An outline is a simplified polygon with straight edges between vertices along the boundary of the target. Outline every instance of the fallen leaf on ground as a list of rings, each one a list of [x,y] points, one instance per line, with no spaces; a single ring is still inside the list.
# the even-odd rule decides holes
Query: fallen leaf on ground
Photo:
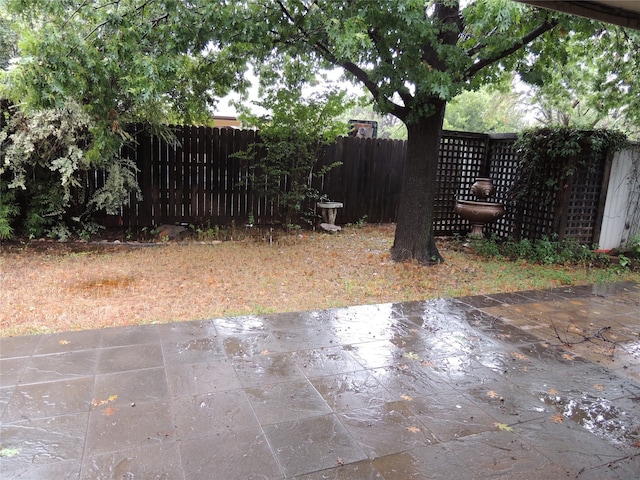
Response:
[[[0,449],[0,457],[9,458],[13,457],[19,454],[20,453],[20,449],[19,448],[11,447],[8,447]]]
[[[101,400],[93,399],[91,403],[92,406],[97,407],[101,406],[114,401],[118,398],[118,395],[112,395],[105,400]]]
[[[562,414],[558,413],[558,414],[552,417],[551,416],[551,420],[555,423],[561,423],[563,422],[563,418]]]
[[[114,407],[110,406],[102,410],[102,414],[105,416],[112,416],[116,411],[116,409]]]
[[[518,352],[511,352],[511,356],[516,359],[525,361],[528,360],[528,357]]]
[[[498,398],[499,396],[500,395],[495,392],[496,391],[490,390],[487,393],[487,395],[491,398]]]
[[[499,429],[503,431],[512,432],[513,430],[513,428],[503,423],[495,422],[494,425]]]

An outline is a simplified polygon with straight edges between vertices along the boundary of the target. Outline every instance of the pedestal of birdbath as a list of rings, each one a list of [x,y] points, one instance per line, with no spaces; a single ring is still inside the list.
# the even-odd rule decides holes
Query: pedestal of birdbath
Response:
[[[331,231],[335,231],[340,230],[340,227],[335,226],[335,221],[337,214],[337,210],[343,207],[343,203],[339,202],[320,202],[315,205],[321,210],[322,222],[320,225],[323,229]]]

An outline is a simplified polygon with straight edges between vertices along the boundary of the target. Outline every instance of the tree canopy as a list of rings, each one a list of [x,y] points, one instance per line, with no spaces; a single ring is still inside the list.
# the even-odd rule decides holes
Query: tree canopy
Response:
[[[20,31],[20,61],[3,73],[1,94],[28,107],[58,106],[69,96],[82,105],[97,121],[96,133],[117,132],[125,121],[144,119],[164,120],[173,118],[187,121],[202,119],[216,96],[247,85],[242,74],[250,61],[268,84],[274,72],[282,73],[283,57],[294,59],[295,70],[285,73],[308,78],[315,69],[330,66],[343,68],[348,79],[365,86],[379,111],[392,114],[408,126],[408,152],[403,174],[402,197],[392,255],[398,261],[413,259],[425,264],[442,261],[434,242],[432,224],[438,149],[446,103],[462,91],[474,90],[516,73],[523,81],[553,89],[559,65],[574,65],[577,73],[587,64],[595,74],[589,85],[600,90],[600,98],[593,100],[603,111],[624,103],[629,118],[638,118],[638,34],[620,28],[533,7],[508,0],[480,0],[461,2],[454,0],[244,0],[87,0],[81,1],[5,0]]]

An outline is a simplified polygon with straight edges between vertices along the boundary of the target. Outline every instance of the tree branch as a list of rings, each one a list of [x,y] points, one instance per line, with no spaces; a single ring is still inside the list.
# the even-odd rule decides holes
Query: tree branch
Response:
[[[367,72],[362,69],[354,63],[349,61],[340,61],[327,45],[318,40],[312,40],[312,36],[288,10],[281,0],[276,0],[279,6],[281,11],[286,18],[298,31],[307,42],[313,45],[323,58],[330,63],[336,66],[341,67],[351,74],[369,90],[375,101],[379,103],[383,101],[389,102],[391,101],[383,97],[376,83],[371,81]],[[399,118],[403,118],[404,114],[404,108],[390,102],[395,106],[391,109],[391,113]]]
[[[511,47],[492,57],[481,59],[468,68],[462,75],[462,80],[467,80],[471,78],[483,68],[496,62],[512,54],[525,46],[548,31],[552,30],[559,22],[555,19],[550,20],[545,20],[543,23],[523,37]]]
[[[61,27],[63,30],[66,26],[79,11],[86,5],[88,0],[84,0],[72,13],[64,22]]]

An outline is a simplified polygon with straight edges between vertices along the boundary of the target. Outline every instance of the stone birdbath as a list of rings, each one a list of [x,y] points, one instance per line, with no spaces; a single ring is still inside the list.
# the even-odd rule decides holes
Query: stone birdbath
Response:
[[[328,231],[337,231],[341,230],[341,227],[335,225],[335,221],[337,214],[337,210],[343,207],[343,203],[337,202],[325,201],[327,202],[319,202],[315,205],[321,210],[322,222],[320,225],[321,228]]]

